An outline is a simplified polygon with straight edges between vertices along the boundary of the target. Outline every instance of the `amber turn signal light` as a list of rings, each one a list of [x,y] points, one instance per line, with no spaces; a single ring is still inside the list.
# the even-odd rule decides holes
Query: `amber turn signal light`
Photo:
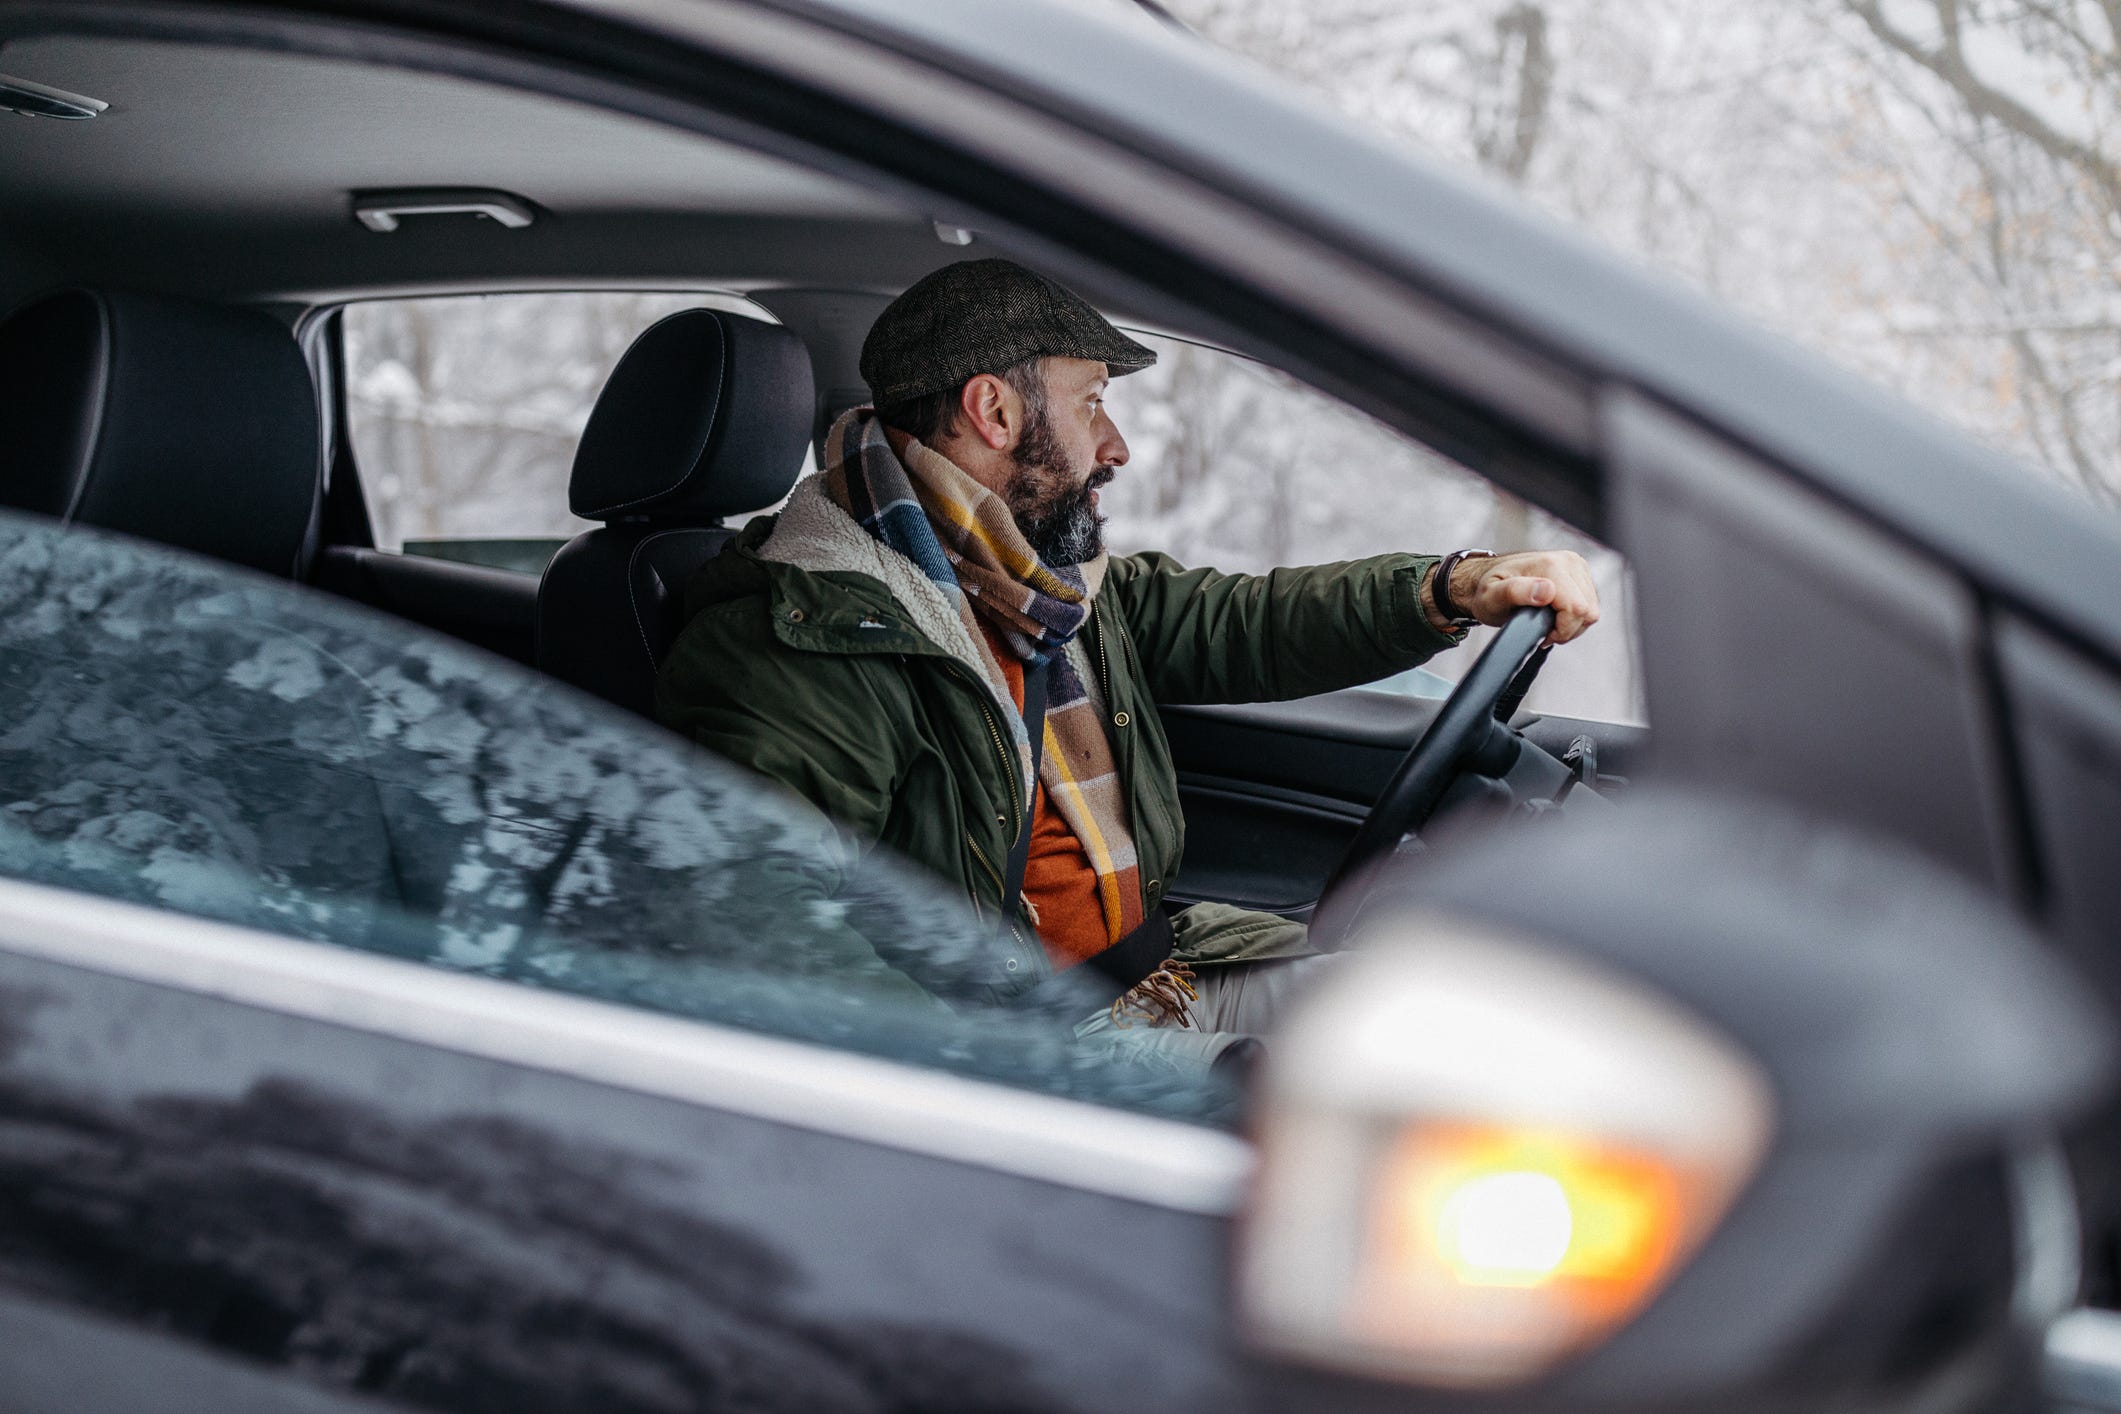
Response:
[[[1240,1307],[1256,1344],[1307,1363],[1448,1387],[1518,1384],[1593,1346],[1641,1312],[1713,1230],[1763,1156],[1772,1125],[1772,1094],[1753,1060],[1657,994],[1563,954],[1436,919],[1399,925],[1418,946],[1352,957],[1273,1042],[1261,1081],[1260,1168],[1239,1251]]]

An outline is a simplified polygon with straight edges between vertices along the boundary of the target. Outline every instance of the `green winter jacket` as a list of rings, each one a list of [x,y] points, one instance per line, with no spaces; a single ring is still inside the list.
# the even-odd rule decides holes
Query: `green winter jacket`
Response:
[[[987,685],[954,605],[910,563],[873,540],[809,478],[779,515],[755,519],[685,589],[686,626],[658,674],[657,711],[661,721],[718,754],[780,783],[864,841],[877,841],[938,875],[989,919],[1004,919],[1002,869],[1027,804],[1006,713],[1016,711]],[[1130,806],[1146,910],[1159,907],[1180,866],[1185,834],[1175,771],[1157,706],[1289,699],[1365,683],[1417,665],[1457,640],[1432,629],[1418,603],[1419,584],[1435,558],[1402,554],[1251,576],[1185,568],[1162,553],[1113,558],[1089,624],[1070,650],[1100,701]],[[1304,928],[1277,916],[1201,903],[1174,919],[1177,958],[1200,965],[1306,952]],[[891,939],[861,937],[837,910],[813,908],[841,965],[875,984],[893,986],[908,975],[938,989]],[[848,871],[847,851],[821,844],[815,868],[765,885],[788,888],[792,906],[832,900]],[[1000,933],[1008,984],[1028,987],[1049,973],[1043,950],[1022,926]]]

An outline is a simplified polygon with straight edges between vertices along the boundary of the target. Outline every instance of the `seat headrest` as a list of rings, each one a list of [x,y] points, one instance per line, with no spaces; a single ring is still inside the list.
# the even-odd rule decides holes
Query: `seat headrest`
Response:
[[[599,396],[579,442],[570,482],[570,509],[583,519],[706,522],[773,504],[788,493],[804,463],[816,410],[810,358],[802,342],[786,328],[722,311],[696,308],[668,316],[641,334],[619,362]]]
[[[146,538],[281,575],[298,574],[320,491],[322,455],[316,394],[307,365],[289,329],[257,309],[75,288],[36,298],[0,325],[0,504]]]

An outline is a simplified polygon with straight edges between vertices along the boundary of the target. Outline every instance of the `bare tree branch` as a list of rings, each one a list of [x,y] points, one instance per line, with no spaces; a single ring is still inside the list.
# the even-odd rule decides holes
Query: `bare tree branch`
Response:
[[[1496,67],[1508,90],[1500,105],[1503,110],[1492,129],[1475,134],[1481,160],[1516,183],[1522,184],[1544,131],[1553,86],[1554,64],[1548,40],[1547,15],[1537,4],[1522,2],[1513,5],[1495,21]]]
[[[1950,85],[1973,111],[1995,121],[2039,147],[2051,157],[2075,167],[2099,187],[2112,209],[2121,213],[2121,175],[2102,152],[2057,129],[2022,102],[1981,79],[1970,66],[1964,53],[1957,0],[1933,0],[1940,20],[1942,42],[1933,49],[1891,23],[1884,15],[1880,0],[1842,0],[1847,10],[1861,20],[1877,39]]]

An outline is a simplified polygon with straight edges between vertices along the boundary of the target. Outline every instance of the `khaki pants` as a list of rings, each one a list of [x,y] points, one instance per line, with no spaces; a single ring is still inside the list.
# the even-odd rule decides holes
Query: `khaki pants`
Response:
[[[1239,1039],[1268,1037],[1287,1006],[1336,963],[1336,955],[1324,955],[1200,966],[1194,980],[1198,995],[1189,1008],[1190,1025],[1154,1024],[1138,1019],[1124,1025],[1107,1010],[1100,1010],[1075,1028],[1083,1040],[1109,1044],[1144,1061],[1165,1060],[1182,1067],[1208,1064]]]

